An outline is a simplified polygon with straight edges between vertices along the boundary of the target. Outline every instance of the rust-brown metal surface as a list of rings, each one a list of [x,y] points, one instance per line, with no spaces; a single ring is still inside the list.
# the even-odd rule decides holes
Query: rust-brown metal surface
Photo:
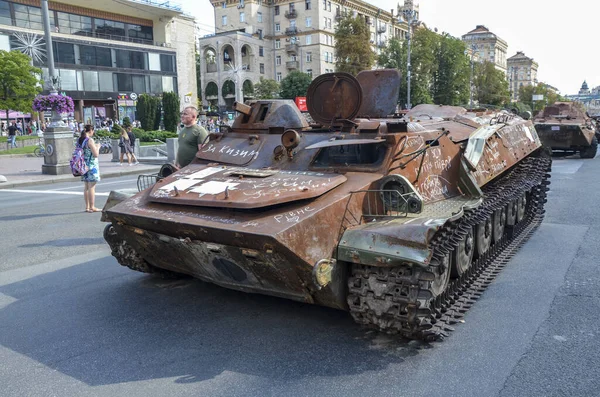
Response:
[[[164,179],[153,187],[106,209],[105,218],[112,223],[118,236],[152,266],[187,274],[230,288],[279,296],[339,308],[346,308],[346,267],[335,265],[335,260],[388,267],[403,260],[421,266],[431,259],[430,238],[446,222],[480,202],[479,189],[540,148],[541,144],[532,123],[506,113],[470,113],[461,108],[435,106],[414,110],[427,116],[408,115],[404,118],[353,119],[350,133],[330,121],[354,117],[360,106],[360,85],[352,76],[336,73],[316,79],[311,88],[313,117],[328,126],[324,128],[305,128],[301,122],[262,125],[260,120],[277,120],[270,112],[289,111],[290,102],[278,101],[270,105],[265,101],[248,102],[229,132],[211,137],[190,165]],[[327,270],[328,285],[316,285],[313,271],[318,265]],[[384,191],[397,192],[396,198],[384,195]],[[301,126],[292,130],[289,125]]]
[[[596,127],[592,119],[588,117],[579,104],[572,102],[558,102],[554,104],[546,107],[535,116],[534,121],[536,129],[543,144],[555,150],[580,149],[591,145],[597,132]]]
[[[388,116],[395,113],[400,89],[401,75],[397,69],[378,69],[376,70],[361,71],[356,77],[362,89],[362,104],[358,113],[359,117],[379,118]]]

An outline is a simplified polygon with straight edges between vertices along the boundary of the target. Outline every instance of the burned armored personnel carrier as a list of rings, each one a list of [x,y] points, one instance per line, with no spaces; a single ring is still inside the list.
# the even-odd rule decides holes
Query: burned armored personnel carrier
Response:
[[[598,142],[600,138],[600,134],[597,130],[596,123],[592,118],[588,117],[584,110],[576,102],[558,102],[546,107],[535,116],[534,125],[543,144],[555,151],[563,152],[567,154],[572,153],[579,153],[581,158],[594,158],[597,152]]]
[[[321,74],[310,86],[307,101],[314,124],[308,125],[291,100],[259,100],[235,105],[239,113],[230,130],[211,135],[193,163],[134,196],[120,201],[111,195],[104,210],[105,237],[119,263],[138,271],[161,274],[167,271],[185,274],[235,290],[266,294],[348,311],[358,323],[412,338],[433,339],[444,337],[450,324],[456,321],[541,221],[552,160],[544,156],[533,123],[506,113],[468,113],[464,108],[428,105],[416,107],[403,118],[388,117],[394,113],[400,80],[397,70],[364,71],[355,78],[345,73]]]

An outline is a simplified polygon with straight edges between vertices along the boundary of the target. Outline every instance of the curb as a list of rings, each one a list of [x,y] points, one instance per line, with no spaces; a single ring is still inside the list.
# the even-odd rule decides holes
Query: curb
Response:
[[[68,175],[66,176],[57,176],[49,179],[29,181],[18,181],[12,182],[0,183],[0,190],[10,188],[30,186],[45,184],[57,183],[72,182],[82,182],[78,177],[73,177]],[[138,175],[142,174],[146,172],[150,173],[154,171],[158,172],[159,168],[154,169],[149,169],[140,171],[139,169],[135,170],[109,172],[101,174],[101,178],[107,178],[124,176],[137,174]]]

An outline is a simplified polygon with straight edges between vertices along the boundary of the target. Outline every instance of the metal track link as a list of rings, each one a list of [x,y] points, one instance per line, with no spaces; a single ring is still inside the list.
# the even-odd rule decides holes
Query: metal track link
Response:
[[[374,267],[354,264],[349,282],[348,302],[352,316],[358,323],[377,328],[388,333],[397,333],[409,338],[429,341],[438,340],[448,336],[448,332],[453,330],[452,325],[460,321],[468,309],[472,306],[519,249],[530,237],[542,221],[552,159],[543,157],[528,157],[498,180],[491,183],[484,188],[484,201],[478,208],[467,211],[461,218],[442,227],[431,240],[432,260],[428,270],[410,265],[392,268]],[[431,280],[439,273],[435,267],[445,263],[444,258],[455,249],[470,228],[480,223],[511,201],[521,197],[525,192],[528,196],[526,212],[522,221],[511,227],[507,226],[501,238],[489,248],[485,254],[473,261],[470,268],[459,278],[452,280],[444,292],[435,298],[431,288]]]

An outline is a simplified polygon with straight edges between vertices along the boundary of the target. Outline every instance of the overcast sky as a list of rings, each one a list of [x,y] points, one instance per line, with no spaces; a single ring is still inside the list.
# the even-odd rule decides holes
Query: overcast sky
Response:
[[[508,43],[508,58],[520,50],[539,63],[538,80],[557,87],[562,94],[576,94],[585,79],[591,89],[600,85],[600,46],[596,47],[597,35],[593,33],[600,28],[600,2],[593,0],[571,0],[567,2],[555,0],[504,0],[500,1],[462,0],[416,0],[420,7],[421,20],[430,28],[459,37],[481,24],[485,26]],[[195,16],[203,34],[214,33],[214,12],[209,0],[175,0],[187,13]],[[396,7],[398,0],[371,0],[371,4],[376,4],[386,11]]]

